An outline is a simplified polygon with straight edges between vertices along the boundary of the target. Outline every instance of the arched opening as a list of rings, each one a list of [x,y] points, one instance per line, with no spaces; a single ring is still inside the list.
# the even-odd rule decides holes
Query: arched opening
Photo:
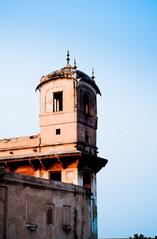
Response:
[[[89,114],[89,96],[86,92],[83,96],[83,110],[85,114]]]

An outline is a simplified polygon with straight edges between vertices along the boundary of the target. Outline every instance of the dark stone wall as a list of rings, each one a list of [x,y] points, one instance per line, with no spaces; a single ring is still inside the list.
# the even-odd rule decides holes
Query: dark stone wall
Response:
[[[88,191],[81,187],[75,185],[46,180],[24,175],[20,175],[11,173],[7,173],[3,178],[0,178],[0,239],[22,239],[20,238],[29,239],[48,239],[52,238],[59,239],[84,239],[93,238],[92,235],[91,223],[92,219],[91,201],[91,197]]]

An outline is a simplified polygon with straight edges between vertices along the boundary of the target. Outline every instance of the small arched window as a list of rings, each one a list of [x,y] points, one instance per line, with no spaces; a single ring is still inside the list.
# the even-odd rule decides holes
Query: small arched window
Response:
[[[61,91],[59,92],[54,92],[53,95],[53,112],[58,112],[63,110],[63,92]]]
[[[89,96],[86,92],[83,96],[83,110],[85,114],[89,114]]]

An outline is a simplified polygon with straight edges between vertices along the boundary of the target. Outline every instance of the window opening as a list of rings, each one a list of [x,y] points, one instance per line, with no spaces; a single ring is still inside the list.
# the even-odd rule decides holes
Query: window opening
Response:
[[[63,225],[71,225],[71,206],[65,205],[63,205]]]
[[[89,172],[84,172],[83,177],[83,186],[87,188],[91,188],[91,173]]]
[[[59,181],[61,182],[61,171],[57,171],[53,172],[50,172],[50,180]]]
[[[60,92],[54,92],[53,95],[53,112],[56,112],[64,110],[63,109],[63,92],[62,91]]]
[[[47,224],[53,224],[54,223],[53,220],[53,211],[52,207],[51,207],[47,209]]]
[[[85,143],[88,144],[89,144],[89,135],[87,134],[85,134]]]
[[[89,95],[88,94],[84,94],[83,97],[83,110],[85,114],[89,114]]]
[[[59,129],[56,129],[56,135],[60,135],[61,133],[60,127]]]

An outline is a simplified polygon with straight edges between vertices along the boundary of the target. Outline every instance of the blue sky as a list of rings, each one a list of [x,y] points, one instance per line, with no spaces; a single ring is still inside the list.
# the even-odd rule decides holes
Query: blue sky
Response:
[[[39,132],[38,121],[38,94],[34,91],[41,76],[64,66],[66,51],[70,49],[72,62],[76,58],[78,68],[90,75],[93,67],[95,69],[96,81],[102,91],[102,97],[98,97],[98,112],[99,120],[97,137],[100,156],[110,159],[107,166],[98,175],[98,208],[99,238],[108,237],[126,237],[131,236],[135,233],[142,233],[148,236],[157,236],[157,208],[156,204],[157,198],[157,113],[157,11],[157,0],[80,0],[76,1],[68,0],[49,1],[33,0],[22,1],[14,0],[0,0],[0,76],[1,90],[0,103],[1,115],[0,138],[24,135],[29,135]]]

